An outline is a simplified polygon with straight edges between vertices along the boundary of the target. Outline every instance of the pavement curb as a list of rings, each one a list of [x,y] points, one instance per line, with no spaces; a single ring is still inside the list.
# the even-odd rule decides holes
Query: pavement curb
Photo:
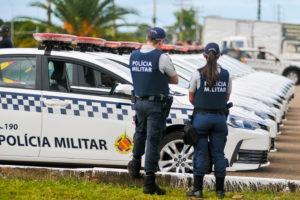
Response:
[[[40,167],[24,166],[4,165],[0,165],[0,178],[5,179],[10,178],[14,178],[38,180],[57,180],[63,178],[78,178],[82,180],[86,180],[105,183],[109,183],[124,184],[134,186],[142,186],[143,182],[143,178],[137,179],[132,179],[129,175],[126,169],[102,168],[60,168]],[[277,179],[239,176],[227,176],[225,186],[226,191],[240,191],[247,190],[256,191],[260,190],[277,191],[287,191],[294,192],[300,189],[300,180]],[[192,187],[193,178],[193,174],[185,174],[167,173],[159,172],[157,175],[157,183],[162,186],[181,188],[187,189]],[[206,175],[204,179],[204,188],[214,190],[215,186],[215,179],[213,175]]]

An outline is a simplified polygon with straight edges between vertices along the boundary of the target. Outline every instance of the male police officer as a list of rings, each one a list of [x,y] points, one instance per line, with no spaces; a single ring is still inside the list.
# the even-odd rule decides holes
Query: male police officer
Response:
[[[4,25],[3,24],[0,28],[0,48],[11,48],[13,47],[10,36],[10,32],[8,26]]]
[[[165,194],[165,190],[158,187],[155,182],[155,173],[159,170],[158,165],[159,157],[159,145],[165,131],[166,125],[166,116],[168,112],[165,104],[168,100],[169,90],[168,83],[174,84],[178,84],[178,77],[171,60],[168,54],[163,53],[161,50],[166,36],[164,30],[158,27],[154,27],[149,30],[147,37],[147,45],[142,46],[142,48],[133,52],[130,58],[130,66],[133,83],[135,98],[136,122],[136,131],[134,135],[134,140],[133,159],[128,164],[128,168],[129,172],[132,177],[140,177],[141,159],[142,156],[145,152],[145,177],[143,191],[146,194],[154,194],[163,195]]]

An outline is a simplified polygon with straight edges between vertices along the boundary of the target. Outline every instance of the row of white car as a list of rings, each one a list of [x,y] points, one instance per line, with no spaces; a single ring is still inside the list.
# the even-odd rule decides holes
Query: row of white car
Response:
[[[261,140],[256,145],[258,152],[248,151],[246,143],[242,147],[242,142],[237,133],[231,134],[235,129],[229,134],[228,144],[225,149],[226,157],[230,159],[231,166],[226,170],[241,170],[246,162],[253,164],[261,159],[263,160],[268,151],[276,152],[275,139],[280,132],[279,128],[282,120],[288,108],[288,102],[292,99],[294,91],[294,83],[288,79],[274,74],[255,71],[247,65],[225,55],[220,58],[218,63],[230,71],[233,79],[233,92],[230,99],[234,106],[231,109],[228,121],[229,128],[231,127],[252,130],[257,133],[262,132],[260,136],[265,137],[265,140]],[[177,102],[191,107],[187,97],[188,82],[192,74],[196,69],[205,65],[205,60],[202,54],[189,54],[185,55],[175,54],[170,55],[180,78],[179,85],[183,90],[170,85],[175,94],[185,94],[176,97]],[[101,53],[105,57],[119,62],[128,67],[128,55],[125,55],[126,59],[113,55]],[[258,165],[252,165],[253,169],[269,165],[269,161]],[[241,144],[235,145],[231,144],[234,137]],[[262,139],[258,137],[252,134],[250,138]],[[237,162],[233,165],[232,163],[235,158]],[[249,170],[250,165],[243,169]],[[168,144],[174,146],[173,141]],[[241,148],[240,152],[236,148]],[[170,147],[166,149],[169,151]]]
[[[12,162],[50,165],[55,164],[66,165],[113,166],[126,167],[128,162],[131,158],[131,152],[134,145],[132,140],[135,128],[134,117],[135,113],[131,100],[132,81],[129,68],[129,55],[122,55],[100,52],[112,48],[115,53],[122,44],[130,49],[135,46],[130,43],[114,43],[98,39],[56,34],[40,34],[35,36],[43,44],[37,49],[0,49],[0,113],[1,117],[0,122],[0,161],[6,163]],[[223,68],[228,69],[233,79],[233,89],[230,101],[235,105],[231,110],[228,119],[228,126],[229,132],[225,151],[225,155],[229,162],[228,170],[251,170],[270,165],[268,154],[270,150],[275,151],[275,138],[279,131],[279,126],[288,108],[288,104],[294,93],[294,84],[290,80],[278,75],[255,71],[250,67],[236,60],[226,56],[222,56],[219,61]],[[180,77],[179,85],[170,85],[171,91],[174,98],[174,102],[167,120],[167,130],[161,144],[161,157],[159,165],[161,171],[183,173],[192,171],[193,147],[183,144],[182,135],[184,125],[191,115],[194,107],[188,102],[187,89],[192,72],[198,68],[203,66],[205,62],[202,54],[172,54],[171,57]],[[72,40],[76,43],[78,51],[70,50]]]

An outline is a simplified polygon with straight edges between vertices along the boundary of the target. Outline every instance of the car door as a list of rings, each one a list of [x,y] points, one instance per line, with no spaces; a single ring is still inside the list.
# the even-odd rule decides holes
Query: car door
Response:
[[[255,69],[270,72],[274,72],[276,73],[281,67],[281,63],[278,58],[277,58],[272,54],[268,52],[260,51],[256,51],[258,52],[253,52],[251,53],[251,57],[244,57],[247,64],[248,64],[254,68]]]
[[[40,82],[40,56],[30,55],[1,55],[0,58],[0,133],[0,159],[3,160],[7,159],[22,160],[38,156],[41,147],[44,143],[44,140],[41,136],[41,119],[42,115],[40,97],[41,99]]]
[[[80,63],[79,59],[77,61],[57,59],[49,57],[47,60],[47,69],[48,82],[44,83],[47,89],[43,92],[43,101],[45,109],[43,109],[43,136],[49,138],[51,146],[41,149],[41,157],[58,159],[62,162],[101,164],[123,164],[129,160],[129,154],[132,150],[133,146],[133,140],[132,140],[134,129],[132,105],[128,97],[109,94],[117,82],[123,80],[114,73],[107,71],[89,63]]]

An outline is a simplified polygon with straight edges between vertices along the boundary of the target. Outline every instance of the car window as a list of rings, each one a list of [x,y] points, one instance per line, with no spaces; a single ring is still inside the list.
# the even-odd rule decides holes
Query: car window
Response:
[[[35,88],[36,72],[36,58],[34,57],[11,57],[7,58],[0,58],[0,85],[5,86],[13,86],[27,88]]]
[[[53,60],[49,60],[48,65],[49,82],[50,90],[52,91],[69,92],[70,90],[70,80],[72,84],[72,80],[69,79],[67,75],[67,68],[68,64],[64,62],[60,61]]]
[[[240,53],[240,57],[245,58],[252,58],[253,56],[252,57],[251,52],[241,51]]]
[[[275,61],[275,62],[279,60],[276,56],[271,53],[267,52],[264,54],[266,54],[265,58],[266,56],[266,60]]]
[[[231,57],[238,59],[240,58],[239,53],[239,51],[232,50],[228,50],[226,54]]]
[[[296,43],[298,44],[287,44],[286,47],[286,52],[289,53],[300,53],[300,44]]]
[[[79,67],[78,71],[79,79],[79,86],[87,87],[100,88],[106,88],[110,89],[114,86],[116,82],[119,82],[117,80],[107,73],[105,72],[101,72],[92,68],[85,66],[77,66]]]
[[[48,64],[49,72],[49,80],[50,90],[55,91],[67,92],[84,93],[91,93],[95,92],[97,94],[109,94],[111,90],[116,84],[121,82],[114,77],[110,73],[100,69],[95,69],[92,67],[63,61],[49,60]]]

